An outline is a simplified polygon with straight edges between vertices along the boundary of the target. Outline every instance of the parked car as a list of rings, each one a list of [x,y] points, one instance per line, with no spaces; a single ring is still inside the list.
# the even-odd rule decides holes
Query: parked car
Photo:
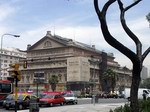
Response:
[[[71,103],[72,104],[77,104],[78,103],[77,96],[73,93],[67,93],[62,96],[65,98],[65,103],[67,104]]]
[[[49,93],[43,93],[46,95],[43,95],[43,97],[39,99],[39,105],[42,106],[44,105],[49,106],[54,106],[56,104],[64,105],[65,99],[61,94],[57,93],[51,93],[53,92]]]
[[[118,98],[118,94],[116,93],[109,93],[107,97],[108,98]]]
[[[110,94],[108,92],[105,92],[101,93],[100,97],[103,98],[108,98],[108,94]]]
[[[38,100],[37,96],[30,94],[24,94],[26,93],[20,94],[20,93],[16,96],[18,96],[17,99],[17,109],[21,110],[29,107],[30,105],[30,100],[33,100],[38,101]],[[15,94],[11,94],[7,96],[4,102],[3,107],[8,110],[8,109],[13,108],[15,108]]]
[[[146,98],[150,98],[150,93],[149,89],[145,88],[139,88],[138,91],[138,99],[143,99],[143,91],[145,91],[147,95],[146,94]],[[129,100],[130,102],[130,92],[131,88],[125,88],[123,92],[124,92],[124,98]]]

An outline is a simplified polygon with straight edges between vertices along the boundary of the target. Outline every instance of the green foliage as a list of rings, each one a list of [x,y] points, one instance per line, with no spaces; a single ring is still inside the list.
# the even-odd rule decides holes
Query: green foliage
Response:
[[[52,75],[49,80],[49,84],[51,85],[52,91],[55,91],[56,89],[56,84],[59,82],[58,77],[59,76],[53,75]]]
[[[49,83],[52,84],[57,84],[59,80],[58,81],[58,76],[54,75],[52,75],[49,80]]]
[[[140,103],[139,102],[140,106],[139,104],[141,110],[143,111],[141,112],[150,112],[150,99],[145,100],[147,101],[143,100],[139,101]]]
[[[116,85],[117,77],[117,73],[112,69],[108,68],[104,73],[103,77],[103,81],[104,79],[107,83],[107,87],[110,87],[113,93],[114,91],[114,89]],[[110,91],[111,90],[107,91],[110,92]]]
[[[150,99],[145,100],[147,101],[143,100],[139,100],[139,106],[140,112],[150,112]],[[131,109],[129,104],[125,104],[124,106],[118,107],[112,111],[111,109],[109,112],[131,112]]]
[[[115,109],[113,110],[115,111],[109,111],[112,112],[131,112],[130,107],[128,104],[123,105],[125,106],[118,107]]]

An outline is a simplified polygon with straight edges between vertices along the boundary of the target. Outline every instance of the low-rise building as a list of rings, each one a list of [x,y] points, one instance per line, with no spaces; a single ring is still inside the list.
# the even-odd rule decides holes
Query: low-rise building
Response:
[[[98,91],[102,91],[105,86],[102,79],[103,73],[108,67],[110,67],[114,69],[118,68],[120,65],[115,61],[114,60],[115,58],[113,54],[100,51],[96,49],[94,45],[92,46],[66,38],[56,35],[52,35],[50,31],[47,31],[47,34],[40,40],[33,45],[28,45],[27,50],[27,56],[26,60],[21,60],[20,63],[27,61],[27,68],[21,68],[22,75],[22,79],[19,83],[19,87],[26,90],[41,91],[51,91],[51,87],[49,83],[49,78],[53,75],[54,75],[58,76],[59,82],[57,85],[56,90],[57,91],[71,90],[76,91],[91,91],[95,90]],[[39,81],[38,85],[37,83],[36,85],[37,78],[34,74],[40,74]]]

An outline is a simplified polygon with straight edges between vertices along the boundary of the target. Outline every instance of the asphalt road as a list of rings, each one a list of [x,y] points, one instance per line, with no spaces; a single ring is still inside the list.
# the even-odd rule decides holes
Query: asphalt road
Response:
[[[98,101],[99,104],[112,103],[123,103],[128,101],[125,99],[121,99],[117,98],[117,99],[112,98],[106,99],[99,98]],[[94,102],[96,104],[98,103],[91,101],[94,99],[88,98],[79,98],[78,101],[78,105],[89,104],[93,103],[92,104],[94,105]],[[12,110],[6,110],[2,108],[1,107],[0,112],[14,112],[13,108]],[[40,107],[43,108],[45,107]],[[70,105],[71,107],[71,104]],[[65,106],[65,105],[64,104],[64,106]],[[51,107],[50,106],[50,108],[51,108]]]

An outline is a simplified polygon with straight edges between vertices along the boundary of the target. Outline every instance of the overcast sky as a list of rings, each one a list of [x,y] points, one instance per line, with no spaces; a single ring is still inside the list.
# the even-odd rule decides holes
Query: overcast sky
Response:
[[[0,0],[0,33],[1,37],[4,33],[18,34],[22,36],[20,38],[16,38],[9,36],[5,36],[3,40],[3,47],[11,47],[18,48],[22,50],[26,50],[28,44],[32,45],[39,40],[45,36],[47,31],[51,31],[53,35],[54,33],[60,36],[68,38],[91,45],[95,45],[97,49],[102,50],[108,53],[113,53],[116,58],[115,60],[122,66],[126,66],[132,69],[132,65],[129,59],[127,58],[118,51],[109,45],[107,43],[104,39],[101,32],[100,27],[99,21],[94,9],[93,0],[34,0]],[[127,24],[132,31],[138,36],[143,45],[143,53],[150,45],[150,30],[148,21],[146,20],[146,16],[150,11],[150,0],[142,0],[141,2],[126,12],[126,20]],[[114,37],[125,45],[132,49],[135,53],[135,45],[131,39],[123,31],[119,21],[119,14],[120,12],[116,1],[108,10],[107,18],[110,30]],[[150,53],[145,60],[144,65],[150,69]],[[133,3],[134,0],[122,0],[124,3],[124,7],[125,7]],[[103,5],[107,0],[99,0],[100,10]]]

